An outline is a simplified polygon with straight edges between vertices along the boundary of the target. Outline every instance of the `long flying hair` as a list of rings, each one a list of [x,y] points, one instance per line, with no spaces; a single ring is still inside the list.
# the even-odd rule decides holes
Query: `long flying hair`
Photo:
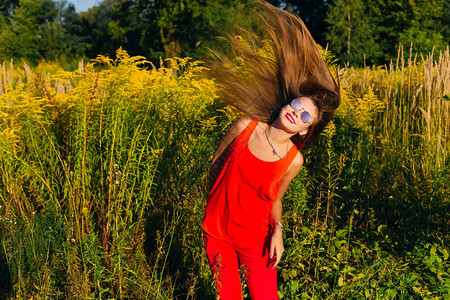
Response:
[[[303,136],[295,135],[291,140],[300,148],[307,148],[319,137],[321,132],[331,120],[340,102],[340,89],[330,72],[317,45],[303,22],[299,17],[275,7],[264,1],[257,1],[264,11],[257,14],[263,24],[264,34],[261,38],[241,28],[237,29],[237,34],[229,36],[234,56],[230,58],[213,52],[213,59],[210,66],[211,74],[216,80],[221,88],[220,95],[225,102],[235,107],[249,117],[268,123],[273,122],[278,116],[280,109],[294,99],[302,96],[311,97],[318,109],[318,118],[316,122],[311,124],[309,133]],[[270,51],[260,51],[266,47]]]

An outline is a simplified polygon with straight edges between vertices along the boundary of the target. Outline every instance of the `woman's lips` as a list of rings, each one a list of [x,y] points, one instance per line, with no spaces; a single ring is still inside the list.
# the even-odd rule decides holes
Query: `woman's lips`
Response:
[[[291,122],[293,124],[295,124],[295,121],[293,117],[288,113],[287,112],[286,117],[290,123]]]

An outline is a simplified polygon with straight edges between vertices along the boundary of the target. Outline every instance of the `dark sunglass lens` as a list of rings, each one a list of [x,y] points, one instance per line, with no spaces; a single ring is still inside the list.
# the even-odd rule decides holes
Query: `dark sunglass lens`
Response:
[[[301,115],[301,118],[302,122],[307,123],[311,122],[312,119],[310,113],[305,111],[305,113],[304,111]]]
[[[291,106],[294,110],[298,110],[302,109],[302,104],[298,99],[294,99],[294,101],[293,99],[290,105],[291,105]]]

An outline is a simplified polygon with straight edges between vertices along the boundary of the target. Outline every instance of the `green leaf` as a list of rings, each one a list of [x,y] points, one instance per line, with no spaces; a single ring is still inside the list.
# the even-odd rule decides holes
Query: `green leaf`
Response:
[[[291,282],[290,289],[292,294],[296,294],[299,288],[299,280],[292,280]]]
[[[389,297],[390,298],[395,298],[396,294],[397,296],[397,291],[393,289],[388,289],[386,292],[386,293]]]
[[[450,94],[447,94],[441,97],[440,98],[441,100],[450,101]]]
[[[430,251],[430,255],[434,256],[436,253],[436,245],[432,245]]]
[[[444,248],[442,247],[438,247],[439,253],[440,251],[443,255],[444,260],[448,260],[449,256],[449,255],[448,251]]]

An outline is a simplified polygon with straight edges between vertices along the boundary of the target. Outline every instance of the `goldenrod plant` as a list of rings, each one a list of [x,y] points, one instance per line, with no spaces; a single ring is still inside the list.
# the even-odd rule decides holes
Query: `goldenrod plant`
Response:
[[[2,64],[0,71],[0,299],[214,299],[213,281],[203,248],[201,222],[207,197],[209,163],[218,142],[238,115],[217,98],[218,87],[205,73],[204,63],[186,58],[174,58],[155,66],[141,56],[131,56],[120,48],[114,57],[100,56],[88,62],[81,61],[75,71],[63,71],[56,63],[42,61],[37,68],[8,61]],[[285,250],[279,266],[279,295],[281,299],[448,299],[450,295],[448,232],[450,128],[449,113],[450,77],[449,50],[441,52],[439,58],[410,56],[405,59],[401,49],[397,60],[386,66],[336,68],[341,82],[342,104],[317,145],[304,152],[305,164],[283,199]],[[264,41],[259,45],[247,45],[256,52],[271,55]],[[328,49],[321,51],[332,69],[335,59]]]
[[[164,268],[177,222],[177,208],[168,216],[159,220],[163,226],[156,240],[158,252],[153,261],[145,253],[145,229],[149,210],[162,204],[155,201],[155,175],[172,172],[161,164],[171,160],[163,158],[176,137],[180,151],[198,149],[188,145],[202,138],[202,129],[212,130],[217,126],[213,116],[208,116],[205,108],[216,100],[212,81],[200,75],[204,67],[187,59],[172,59],[172,69],[150,65],[143,57],[130,57],[124,50],[118,49],[115,59],[101,56],[87,64],[81,62],[77,71],[52,74],[34,73],[25,66],[26,80],[13,82],[11,78],[13,70],[3,67],[0,125],[1,220],[15,220],[2,230],[2,251],[11,274],[8,290],[19,298],[41,297],[108,298],[166,298],[167,285]],[[185,136],[172,136],[171,125],[193,126],[192,133]],[[180,168],[189,168],[183,163],[179,163]]]

